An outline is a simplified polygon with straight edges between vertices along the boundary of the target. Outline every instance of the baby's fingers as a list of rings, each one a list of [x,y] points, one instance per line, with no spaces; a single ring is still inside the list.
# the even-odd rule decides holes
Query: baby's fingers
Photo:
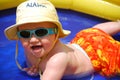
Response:
[[[34,76],[38,75],[38,68],[35,66],[31,66],[33,67],[27,68],[22,69],[27,72],[28,75]]]
[[[27,74],[31,76],[35,76],[37,74],[31,71],[28,71]]]

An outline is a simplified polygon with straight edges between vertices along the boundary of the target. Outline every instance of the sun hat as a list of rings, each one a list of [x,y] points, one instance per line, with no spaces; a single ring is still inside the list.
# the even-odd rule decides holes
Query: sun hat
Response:
[[[65,30],[63,29],[58,17],[57,12],[54,6],[50,1],[46,0],[26,0],[26,1],[22,3],[17,7],[16,14],[16,24],[13,25],[5,29],[5,32],[4,30],[6,37],[10,40],[18,40],[19,38],[17,36],[17,27],[24,24],[29,23],[45,22],[51,22],[57,25],[59,33],[58,37],[61,38],[66,36],[70,34],[70,31],[69,30]]]

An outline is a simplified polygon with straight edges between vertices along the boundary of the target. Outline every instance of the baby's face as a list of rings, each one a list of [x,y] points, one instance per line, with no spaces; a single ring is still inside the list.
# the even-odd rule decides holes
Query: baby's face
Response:
[[[30,54],[30,53],[37,57],[42,57],[47,54],[48,54],[52,47],[50,47],[54,45],[55,37],[56,39],[56,34],[44,35],[47,33],[46,29],[50,29],[50,30],[55,28],[56,26],[55,24],[47,22],[43,22],[45,23],[33,23],[25,24],[21,26],[18,27],[19,32],[20,31],[24,31],[21,33],[22,37],[20,37],[20,40],[26,52]],[[31,37],[29,33],[29,32],[31,32]]]

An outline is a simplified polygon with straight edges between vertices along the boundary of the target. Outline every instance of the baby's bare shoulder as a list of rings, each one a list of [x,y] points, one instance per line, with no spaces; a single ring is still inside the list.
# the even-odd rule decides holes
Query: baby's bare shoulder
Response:
[[[68,58],[67,60],[68,56],[69,55],[65,53],[65,52],[60,52],[56,54],[54,54],[54,55],[50,57],[49,62],[49,63],[53,63],[52,64],[54,63],[59,64],[66,62],[67,62]]]
[[[63,74],[68,64],[67,55],[66,54],[62,52],[63,53],[56,54],[51,57],[47,62],[45,70],[46,74],[47,73],[51,72],[58,75],[59,74]]]

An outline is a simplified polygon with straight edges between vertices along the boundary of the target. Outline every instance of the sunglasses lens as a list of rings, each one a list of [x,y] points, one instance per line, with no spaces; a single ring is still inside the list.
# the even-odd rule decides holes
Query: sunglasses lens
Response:
[[[30,36],[30,32],[28,31],[21,31],[20,34],[21,37],[25,38],[29,38]]]
[[[48,34],[48,30],[46,29],[39,29],[35,31],[35,34],[39,37],[40,37],[44,36]]]

